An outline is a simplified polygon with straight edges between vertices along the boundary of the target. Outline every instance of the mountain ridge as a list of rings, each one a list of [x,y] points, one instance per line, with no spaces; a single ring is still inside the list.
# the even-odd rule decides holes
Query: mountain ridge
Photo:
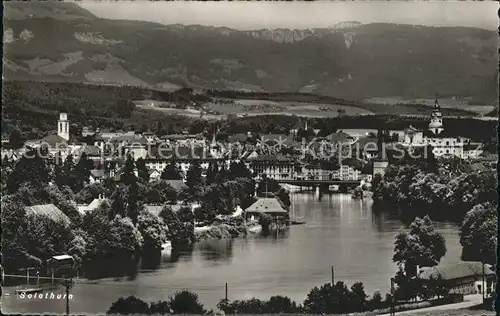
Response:
[[[111,20],[98,18],[75,4],[46,2],[39,8],[40,14],[36,16],[38,6],[31,4],[24,19],[20,16],[20,4],[6,2],[4,20],[4,77],[13,80],[25,79],[135,85],[153,87],[186,87],[278,92],[310,92],[351,99],[392,96],[413,97],[429,97],[438,92],[442,95],[472,97],[489,102],[496,99],[498,78],[496,71],[498,37],[495,32],[474,28],[452,27],[431,27],[382,23],[364,24],[349,21],[336,27],[298,30],[286,29],[243,31],[222,27],[168,25],[155,22],[124,20]]]

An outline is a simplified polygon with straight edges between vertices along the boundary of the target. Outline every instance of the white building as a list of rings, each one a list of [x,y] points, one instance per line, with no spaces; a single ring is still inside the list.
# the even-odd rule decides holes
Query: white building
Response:
[[[410,149],[420,148],[432,145],[434,157],[446,156],[451,157],[455,156],[464,159],[478,157],[482,152],[481,148],[483,144],[475,144],[470,142],[470,140],[462,137],[451,136],[446,133],[443,125],[441,109],[437,99],[436,99],[433,111],[431,115],[431,119],[428,130],[426,131],[419,130],[411,126],[404,131],[404,138],[401,144],[406,148]]]

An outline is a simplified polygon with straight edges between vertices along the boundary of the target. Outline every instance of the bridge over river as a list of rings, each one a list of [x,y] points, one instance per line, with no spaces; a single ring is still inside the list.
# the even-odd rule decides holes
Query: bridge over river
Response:
[[[339,192],[346,193],[349,189],[353,189],[361,184],[361,180],[309,180],[287,179],[281,179],[276,181],[281,184],[287,184],[307,188],[313,188],[319,193],[329,192],[329,186],[335,185],[339,187]]]

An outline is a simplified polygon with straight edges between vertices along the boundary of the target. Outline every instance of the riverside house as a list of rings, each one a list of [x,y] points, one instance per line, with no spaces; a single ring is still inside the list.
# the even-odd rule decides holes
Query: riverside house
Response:
[[[450,293],[467,295],[474,294],[483,294],[483,288],[487,288],[485,292],[488,297],[494,291],[495,283],[495,274],[490,265],[484,264],[484,265],[480,262],[472,262],[463,261],[451,264],[444,264],[433,267],[424,267],[419,270],[419,278],[423,280],[429,280],[441,277],[450,288]]]

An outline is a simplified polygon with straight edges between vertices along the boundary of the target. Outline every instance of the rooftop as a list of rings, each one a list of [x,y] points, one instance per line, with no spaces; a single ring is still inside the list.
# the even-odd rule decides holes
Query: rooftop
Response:
[[[463,278],[471,276],[483,276],[483,265],[481,262],[465,261],[455,263],[451,264],[444,264],[433,267],[426,267],[421,269],[419,276],[421,279],[425,279],[436,278],[440,277],[445,280],[451,280]],[[484,275],[493,275],[496,273],[491,270],[489,266],[485,264],[484,269]]]
[[[69,225],[71,221],[70,220],[68,216],[66,215],[58,208],[53,204],[46,204],[44,205],[38,205],[27,207],[25,207],[26,213],[28,215],[36,215],[45,216],[50,218],[55,221],[60,221],[66,225]]]
[[[275,198],[259,198],[255,203],[248,207],[245,211],[251,213],[275,213],[281,214],[288,213],[288,211],[284,209],[279,201]]]

